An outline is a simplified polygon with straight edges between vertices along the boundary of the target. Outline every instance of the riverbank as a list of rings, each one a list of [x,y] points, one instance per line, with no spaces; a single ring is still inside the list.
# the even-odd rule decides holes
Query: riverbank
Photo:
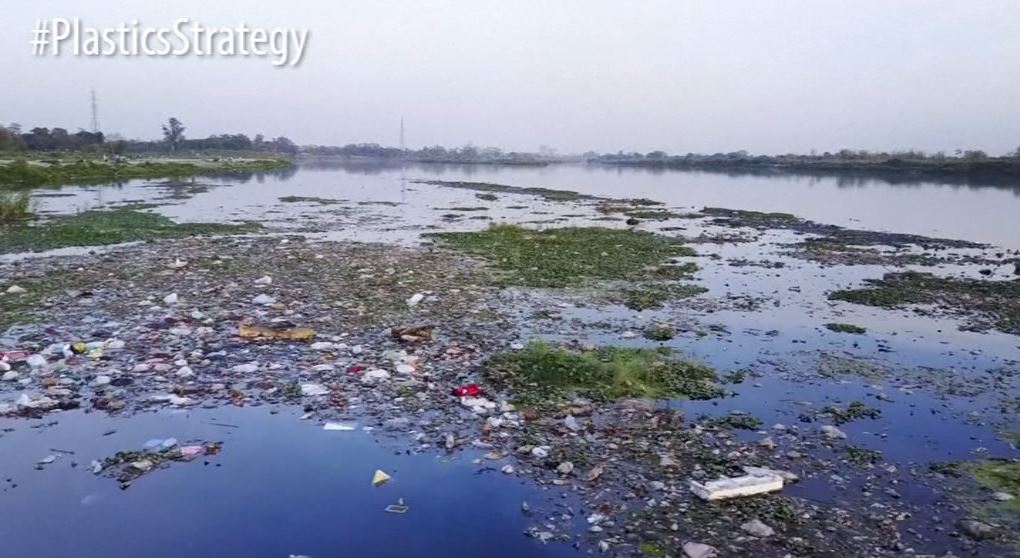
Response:
[[[722,155],[717,156],[686,156],[642,158],[606,156],[590,161],[591,164],[657,169],[691,170],[764,176],[786,173],[810,176],[842,177],[860,179],[882,179],[894,183],[907,183],[925,180],[937,180],[968,184],[1020,184],[1020,158],[1012,157],[977,159],[955,158],[936,158],[914,159],[892,157],[855,160],[804,156],[763,156],[733,157]]]
[[[220,160],[198,159],[151,159],[131,160],[115,163],[86,159],[63,160],[57,159],[35,160],[30,161],[19,159],[0,164],[0,189],[21,189],[42,186],[55,186],[64,184],[101,183],[139,179],[174,178],[196,176],[208,176],[244,173],[264,172],[285,169],[293,164],[284,159],[226,159]]]

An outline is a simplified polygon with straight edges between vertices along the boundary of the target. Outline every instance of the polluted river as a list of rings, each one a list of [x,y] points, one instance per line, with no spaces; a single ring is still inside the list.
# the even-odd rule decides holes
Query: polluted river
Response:
[[[280,171],[33,190],[39,233],[0,245],[0,539],[4,556],[405,556],[417,554],[499,557],[542,556],[1019,556],[1020,548],[1020,237],[1016,232],[1020,188],[799,176],[666,171],[588,165],[472,166],[308,162]]]

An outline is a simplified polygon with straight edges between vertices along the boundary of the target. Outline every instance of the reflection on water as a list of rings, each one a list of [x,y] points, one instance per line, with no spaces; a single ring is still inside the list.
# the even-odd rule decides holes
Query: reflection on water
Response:
[[[169,198],[178,204],[167,215],[183,219],[265,219],[270,208],[279,207],[280,196],[303,196],[364,201],[403,201],[409,189],[439,196],[434,189],[409,183],[416,179],[491,182],[515,186],[565,189],[609,197],[648,197],[680,208],[699,209],[705,206],[789,212],[815,221],[853,227],[977,241],[1012,248],[1020,248],[1020,239],[1013,233],[1015,217],[1020,211],[1020,185],[979,185],[915,180],[908,176],[887,177],[846,174],[835,176],[812,174],[733,172],[726,173],[576,164],[529,166],[461,165],[364,161],[313,160],[292,168],[268,172],[229,174],[176,182],[138,180],[110,187],[65,187],[62,192],[79,194],[73,197],[39,199],[42,210],[74,211],[109,203],[142,202]]]
[[[512,482],[498,471],[481,469],[470,462],[478,451],[456,456],[399,453],[365,432],[324,432],[319,425],[301,421],[290,410],[277,415],[265,409],[228,409],[163,412],[124,417],[78,412],[57,414],[40,421],[0,420],[5,432],[0,464],[8,481],[0,484],[2,556],[191,557],[236,556],[278,558],[290,555],[417,557],[425,547],[428,555],[552,558],[577,555],[567,545],[541,545],[520,534],[535,521],[519,511],[523,500],[555,507],[574,503],[554,492]],[[186,440],[219,440],[225,447],[216,457],[175,464],[144,476],[122,493],[114,479],[91,475],[87,463],[120,451],[141,448],[147,439],[171,436]],[[370,483],[374,469],[388,470],[394,480],[377,489]],[[36,460],[55,451],[59,447],[62,457],[44,470],[35,470]],[[410,508],[401,516],[382,511],[401,498]]]

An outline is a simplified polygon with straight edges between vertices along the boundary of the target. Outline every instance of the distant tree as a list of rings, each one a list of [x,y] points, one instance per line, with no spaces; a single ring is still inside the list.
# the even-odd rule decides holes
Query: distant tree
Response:
[[[485,147],[480,152],[481,157],[489,159],[494,159],[502,157],[504,155],[502,149],[495,147]]]
[[[279,153],[296,154],[299,150],[298,146],[290,139],[284,136],[279,136],[269,142],[270,151]]]
[[[171,152],[176,151],[177,148],[183,144],[185,138],[184,134],[185,128],[181,121],[175,117],[171,117],[166,124],[162,125],[162,130],[165,142],[170,148]]]
[[[24,144],[20,132],[20,125],[11,123],[13,124],[6,126],[0,125],[0,150],[19,150],[24,148]]]
[[[1013,154],[1012,154],[1014,158],[1020,159],[1020,147],[1017,147]]]
[[[263,134],[260,133],[256,134],[252,143],[255,150],[261,150],[264,146],[265,142],[265,138]]]
[[[988,158],[987,153],[981,150],[968,150],[964,151],[963,155],[965,159],[977,161],[978,160],[984,160]]]
[[[666,152],[660,150],[656,150],[648,153],[644,156],[648,159],[662,159],[668,156]]]

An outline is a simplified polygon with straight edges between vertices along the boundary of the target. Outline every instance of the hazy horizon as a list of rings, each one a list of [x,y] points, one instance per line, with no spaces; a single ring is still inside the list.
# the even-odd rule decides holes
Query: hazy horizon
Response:
[[[158,138],[160,124],[173,115],[185,122],[189,138],[218,133],[285,135],[300,144],[399,143],[399,119],[405,118],[407,147],[473,145],[532,151],[545,144],[562,152],[629,151],[786,153],[851,149],[948,151],[979,148],[997,155],[1020,147],[1020,3],[1005,1],[957,2],[653,2],[625,3],[607,1],[428,3],[404,1],[308,3],[247,2],[243,11],[216,3],[187,0],[169,6],[110,0],[98,8],[63,0],[8,5],[0,47],[7,75],[0,105],[0,123],[75,129],[90,127],[89,90],[97,90],[102,131],[139,139]],[[250,26],[308,28],[310,40],[300,66],[277,68],[259,59],[90,58],[33,56],[28,40],[37,18],[80,18],[89,25],[110,26],[137,18],[143,25],[166,26],[183,16],[216,26]]]

